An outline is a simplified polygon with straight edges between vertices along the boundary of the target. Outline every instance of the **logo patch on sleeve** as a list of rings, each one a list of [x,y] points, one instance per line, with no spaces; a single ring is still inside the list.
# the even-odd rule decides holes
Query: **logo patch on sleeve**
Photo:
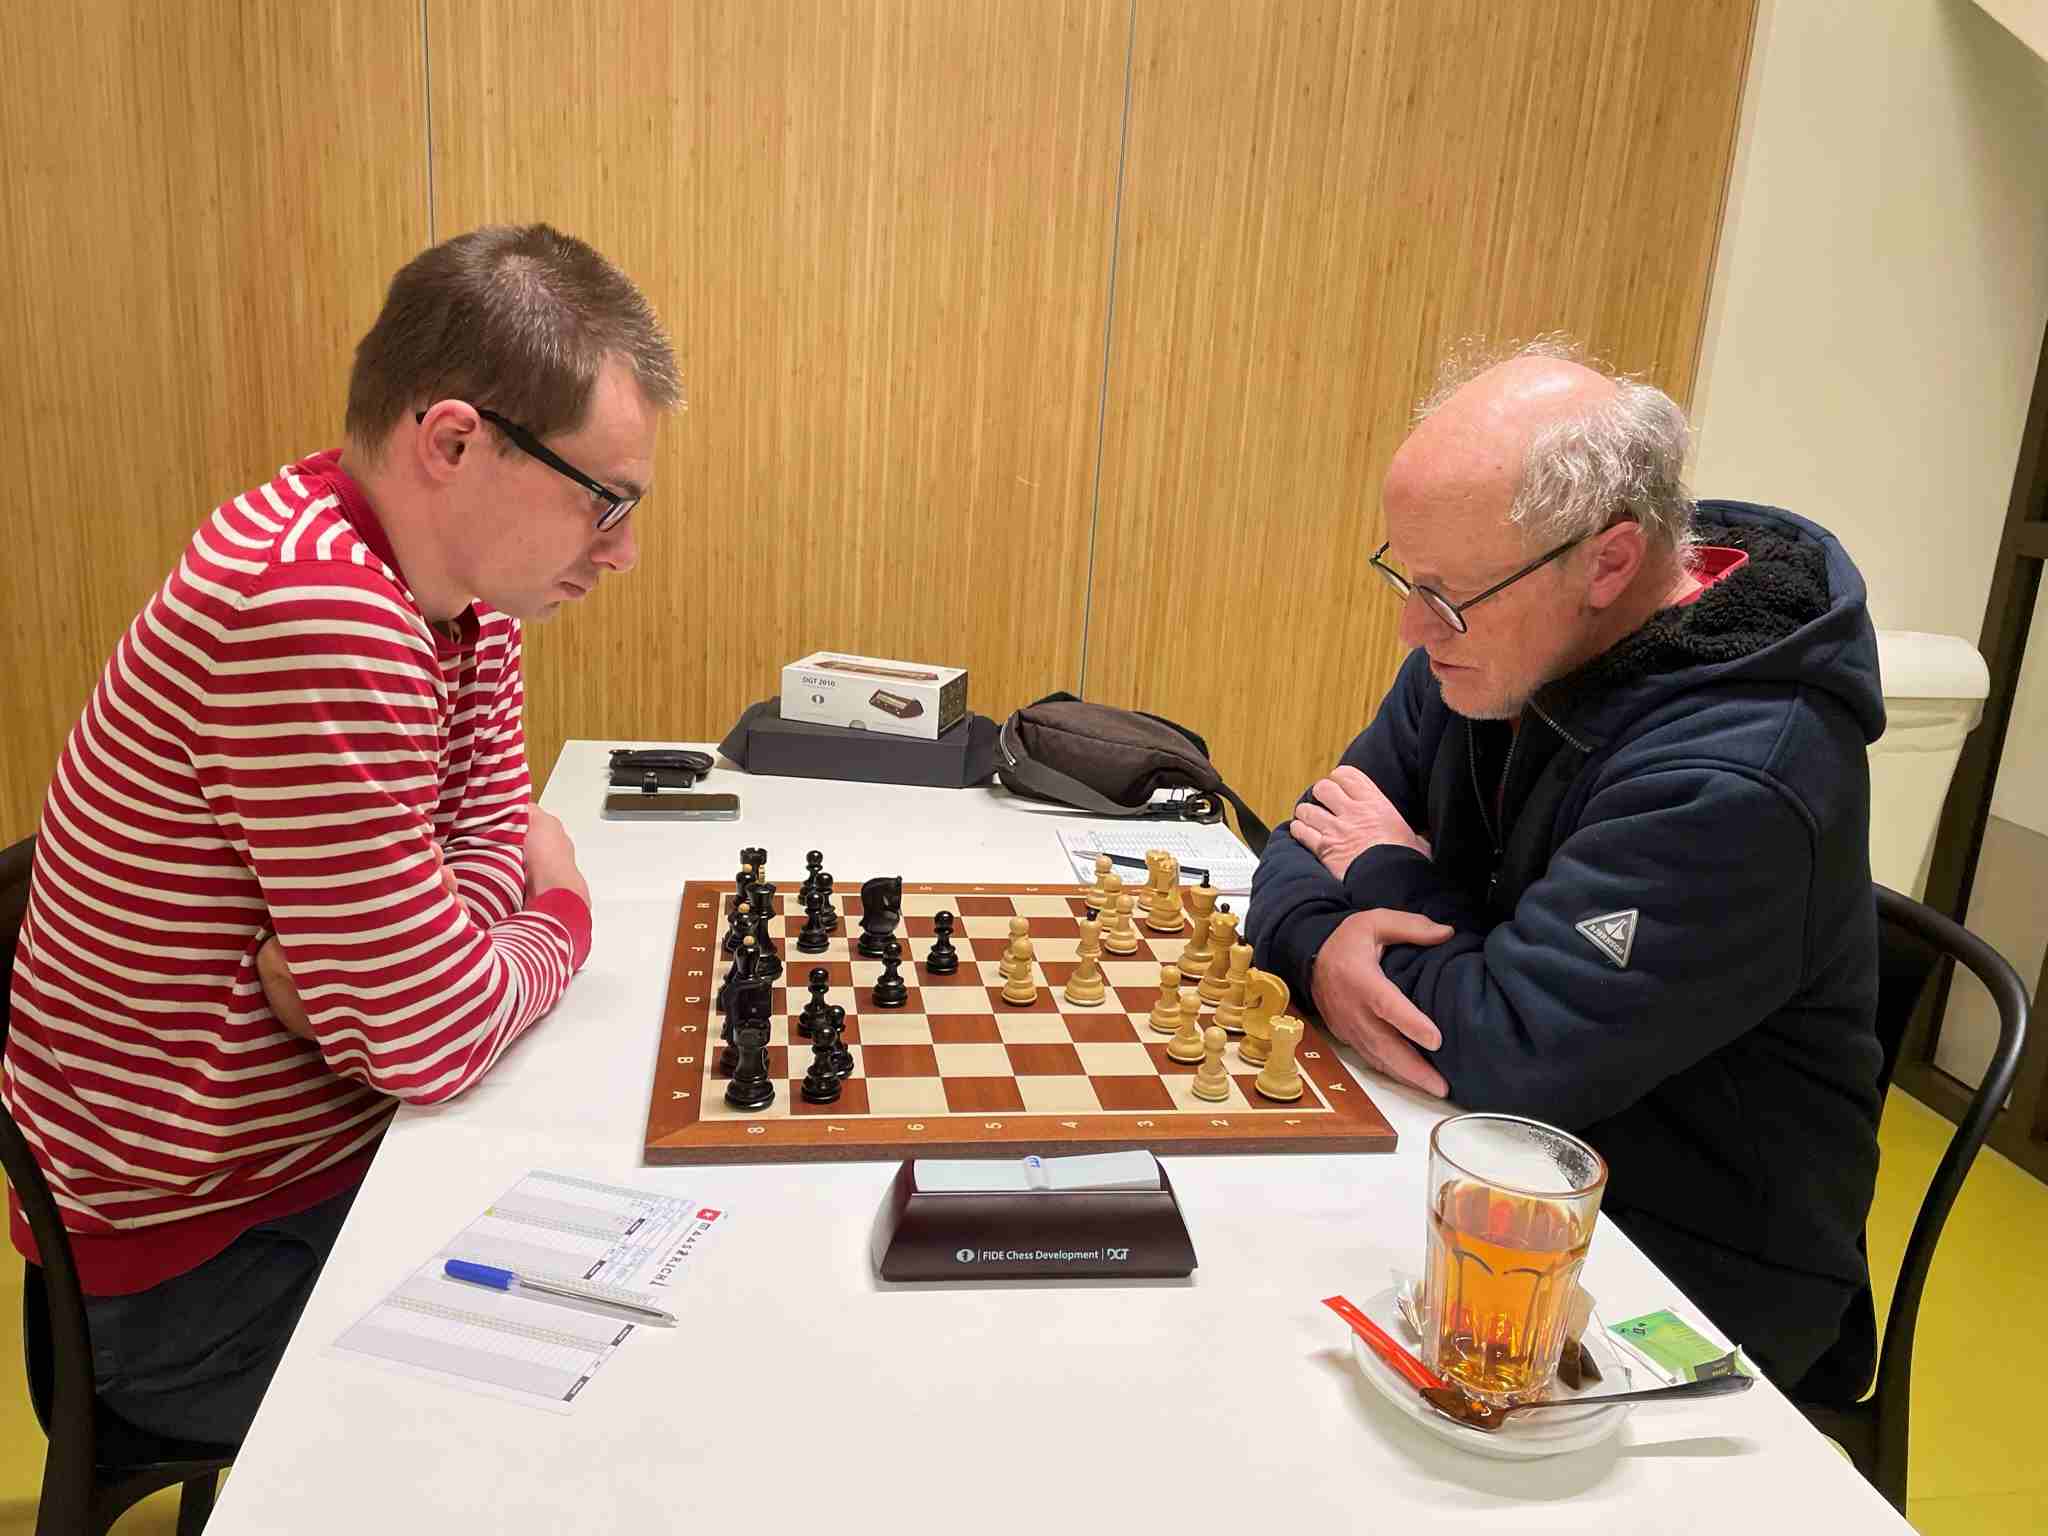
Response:
[[[1619,969],[1627,969],[1639,918],[1639,909],[1628,909],[1585,919],[1575,924],[1576,931],[1589,941]]]

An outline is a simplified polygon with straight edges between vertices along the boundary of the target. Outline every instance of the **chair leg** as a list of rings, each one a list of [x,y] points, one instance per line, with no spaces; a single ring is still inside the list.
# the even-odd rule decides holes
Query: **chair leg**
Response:
[[[217,1473],[209,1473],[183,1483],[175,1536],[200,1536],[212,1512],[216,1495]]]

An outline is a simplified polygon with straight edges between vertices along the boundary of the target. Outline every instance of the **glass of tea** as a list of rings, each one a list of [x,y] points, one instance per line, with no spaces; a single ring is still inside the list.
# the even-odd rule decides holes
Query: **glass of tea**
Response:
[[[1428,1170],[1428,1246],[1423,1296],[1425,1357],[1435,1370],[1472,1396],[1500,1407],[1539,1399],[1552,1382],[1569,1325],[1578,1278],[1592,1235],[1608,1172],[1600,1155],[1577,1138],[1540,1122],[1500,1114],[1470,1114],[1445,1119],[1432,1132]]]

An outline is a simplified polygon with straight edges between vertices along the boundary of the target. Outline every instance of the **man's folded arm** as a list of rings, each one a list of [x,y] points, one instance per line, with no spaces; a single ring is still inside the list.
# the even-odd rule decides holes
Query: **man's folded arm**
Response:
[[[361,567],[277,566],[250,592],[221,637],[215,676],[240,686],[208,688],[195,757],[208,801],[249,862],[311,1027],[311,1037],[331,1070],[410,1102],[439,1102],[475,1082],[516,1037],[553,1006],[589,949],[590,915],[580,895],[558,889],[486,928],[442,884],[430,816],[438,759],[439,709],[430,648],[407,624],[390,585]]]
[[[505,637],[506,656],[490,698],[479,702],[475,749],[454,812],[441,833],[445,863],[472,912],[489,925],[520,911],[526,892],[525,848],[532,789],[523,736],[523,686],[520,629],[512,624]]]
[[[1454,937],[1435,947],[1391,947],[1382,958],[1383,971],[1442,1030],[1443,1046],[1431,1055],[1456,1101],[1469,1109],[1525,1113],[1571,1128],[1618,1112],[1782,1007],[1800,983],[1813,864],[1814,831],[1803,810],[1766,779],[1720,768],[1677,768],[1631,777],[1595,792],[1581,827],[1560,846],[1544,876],[1526,890],[1511,919],[1485,929],[1473,925],[1471,901],[1427,859],[1408,849],[1378,848],[1362,858],[1359,880],[1374,886],[1374,905],[1417,911],[1457,927]],[[1605,947],[1578,926],[1607,918]]]
[[[1293,838],[1289,821],[1275,827],[1255,873],[1246,927],[1256,966],[1282,978],[1297,998],[1306,998],[1313,958],[1345,916],[1370,904],[1357,902],[1317,856]],[[1353,766],[1373,780],[1413,828],[1426,824],[1425,778],[1420,731],[1422,686],[1427,679],[1427,654],[1419,651],[1409,657],[1370,725],[1349,745],[1337,766]],[[1309,800],[1312,787],[1297,802]]]

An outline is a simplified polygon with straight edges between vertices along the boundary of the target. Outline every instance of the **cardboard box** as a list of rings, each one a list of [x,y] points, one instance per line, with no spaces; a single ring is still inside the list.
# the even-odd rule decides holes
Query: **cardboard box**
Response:
[[[965,669],[858,656],[847,652],[819,651],[785,667],[782,674],[781,719],[928,739],[937,738],[966,715],[968,674]]]

